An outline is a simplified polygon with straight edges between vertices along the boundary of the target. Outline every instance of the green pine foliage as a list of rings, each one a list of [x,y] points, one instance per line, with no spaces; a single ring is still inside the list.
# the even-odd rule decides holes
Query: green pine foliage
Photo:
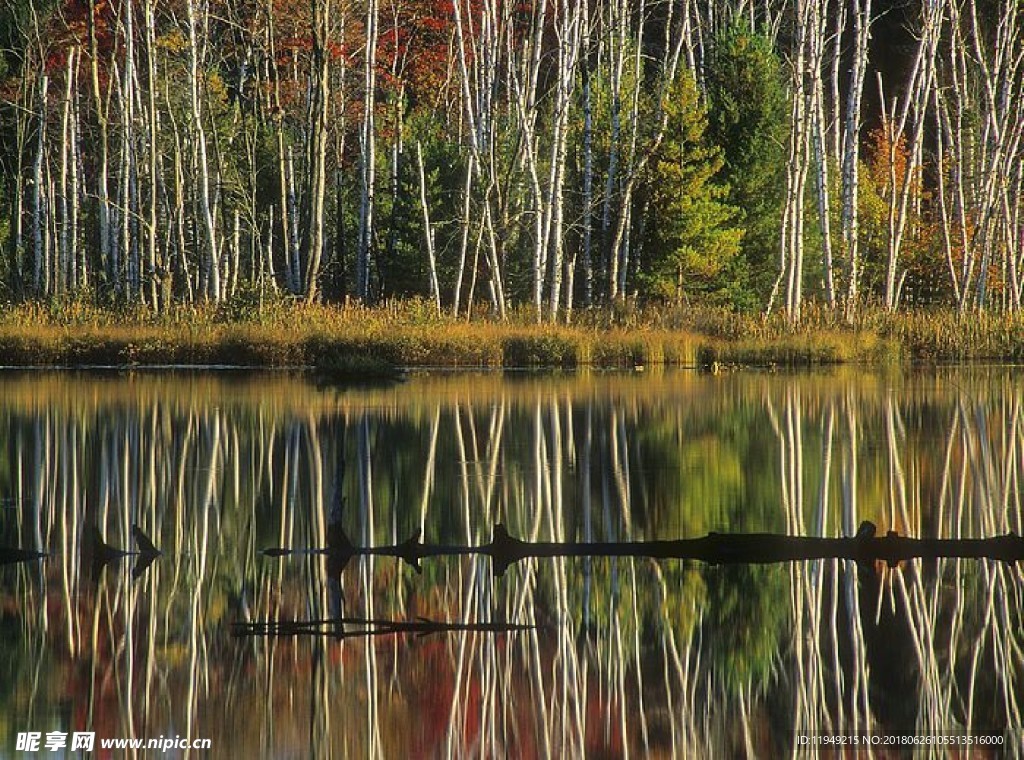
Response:
[[[767,37],[738,22],[724,31],[715,41],[706,70],[706,92],[708,103],[708,138],[722,149],[724,162],[722,178],[729,188],[728,202],[742,210],[741,223],[745,230],[741,246],[741,255],[732,261],[728,269],[729,293],[733,304],[744,309],[756,309],[763,306],[777,272],[780,229],[785,185],[786,143],[789,127],[786,89],[779,59]]]
[[[735,224],[739,216],[737,209],[728,203],[728,187],[719,181],[723,160],[721,151],[706,140],[707,115],[690,72],[685,71],[680,74],[664,104],[668,117],[666,137],[651,160],[643,194],[648,213],[644,220],[643,253],[638,278],[650,295],[682,301],[694,293],[718,294],[725,290],[721,277],[739,251],[744,231]]]

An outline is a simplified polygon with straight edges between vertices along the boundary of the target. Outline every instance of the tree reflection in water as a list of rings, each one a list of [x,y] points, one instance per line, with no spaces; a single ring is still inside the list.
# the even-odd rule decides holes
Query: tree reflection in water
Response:
[[[772,755],[791,750],[797,731],[995,731],[1021,741],[1021,582],[1018,567],[987,560],[931,560],[859,569],[852,561],[826,559],[757,568],[631,558],[526,558],[497,578],[481,555],[423,558],[421,575],[390,556],[354,556],[342,575],[325,554],[278,562],[260,554],[265,546],[324,547],[334,522],[359,546],[395,545],[421,530],[424,543],[475,547],[490,541],[498,522],[526,541],[645,541],[741,531],[818,536],[853,535],[862,519],[913,537],[966,538],[1021,533],[1021,380],[1008,371],[960,370],[921,375],[739,375],[427,376],[393,388],[324,390],[288,376],[149,374],[109,377],[64,373],[0,375],[0,545],[47,551],[50,558],[0,569],[0,701],[5,747],[18,731],[91,728],[104,736],[210,736],[218,754],[579,756],[599,754]],[[232,637],[234,623],[335,618],[454,621],[483,629],[338,640],[331,637]],[[128,564],[111,564],[95,579],[80,565],[88,526],[97,525],[111,546],[130,546],[136,523],[164,554],[134,581]],[[500,630],[507,622],[537,625],[527,630]]]

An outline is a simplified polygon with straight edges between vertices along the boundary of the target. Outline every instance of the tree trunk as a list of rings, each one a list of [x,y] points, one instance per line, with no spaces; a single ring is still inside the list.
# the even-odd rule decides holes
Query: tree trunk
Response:
[[[44,228],[47,224],[47,211],[45,207],[44,186],[44,171],[46,136],[46,106],[48,86],[48,78],[44,73],[39,79],[37,106],[38,119],[36,153],[33,172],[33,252],[34,258],[33,275],[34,291],[37,296],[48,295],[48,285],[45,269],[47,265],[48,251],[45,242]]]
[[[846,316],[849,321],[854,318],[858,307],[860,274],[858,193],[859,187],[859,152],[862,97],[869,51],[870,29],[872,21],[872,0],[856,0],[852,10],[853,16],[854,44],[851,80],[847,94],[843,131],[842,198],[841,227],[847,262]]]
[[[330,0],[312,0],[313,26],[313,70],[312,79],[313,101],[311,110],[310,139],[308,166],[309,176],[308,203],[310,209],[305,239],[307,251],[306,266],[303,279],[303,289],[307,303],[316,300],[322,255],[325,245],[325,204],[327,177],[326,157],[328,142],[329,78],[329,56],[327,50],[331,12]]]
[[[376,170],[376,136],[375,113],[376,62],[378,11],[377,0],[368,0],[365,35],[364,94],[363,120],[360,143],[361,153],[361,197],[359,231],[356,266],[356,297],[364,302],[370,302],[370,272],[374,225]]]
[[[99,73],[99,54],[95,20],[98,11],[97,0],[90,0],[90,7],[88,27],[90,43],[91,73],[93,101],[99,132],[99,163],[96,174],[97,180],[97,207],[100,268],[107,280],[108,287],[113,287],[115,278],[111,267],[110,244],[110,205],[107,181],[109,169],[109,143],[107,109],[101,92]]]
[[[430,295],[435,304],[436,311],[440,316],[441,310],[441,303],[434,246],[434,236],[430,218],[427,195],[426,182],[421,143],[417,141],[416,145],[420,190],[420,198],[424,229],[425,242],[428,258],[430,285]]]
[[[65,76],[65,90],[62,111],[60,169],[60,230],[59,265],[56,273],[55,282],[57,293],[70,291],[72,287],[70,274],[73,255],[72,249],[69,195],[69,163],[73,156],[69,160],[72,127],[71,123],[73,88],[73,72],[77,49],[73,47],[68,49]]]
[[[160,286],[164,267],[158,267],[157,249],[158,227],[158,204],[161,175],[159,160],[158,112],[156,106],[156,49],[155,10],[156,0],[147,0],[145,4],[145,31],[147,62],[147,97],[148,111],[147,115],[148,137],[148,185],[146,252],[146,280],[148,287],[148,302],[153,311],[159,311],[162,305],[159,298]]]
[[[198,150],[198,177],[201,220],[205,237],[205,250],[202,254],[205,261],[204,267],[208,277],[207,286],[203,295],[208,300],[219,301],[222,294],[220,276],[219,250],[211,202],[210,175],[205,132],[202,116],[202,104],[200,70],[205,54],[207,9],[205,0],[187,0],[190,83],[190,96],[192,108],[192,129]]]

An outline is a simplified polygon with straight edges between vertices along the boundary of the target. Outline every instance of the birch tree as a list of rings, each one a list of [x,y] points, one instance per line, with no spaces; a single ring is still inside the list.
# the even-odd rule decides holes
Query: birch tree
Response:
[[[379,13],[377,0],[367,0],[365,28],[364,77],[364,92],[363,115],[360,142],[361,192],[356,267],[356,296],[364,302],[370,300],[370,272],[373,235],[376,182],[376,140],[375,107],[377,31]]]
[[[825,299],[829,309],[835,309],[837,302],[834,269],[831,223],[831,196],[825,103],[825,84],[823,74],[825,61],[830,3],[811,3],[808,35],[809,33],[810,122],[812,148],[812,159],[815,171],[815,186],[817,198],[818,220],[821,233],[822,261],[824,276]]]
[[[191,129],[197,152],[197,167],[198,199],[204,243],[202,255],[203,264],[201,270],[204,275],[200,285],[204,298],[218,302],[222,296],[220,270],[219,245],[212,207],[210,170],[208,157],[206,130],[203,121],[203,100],[201,78],[206,46],[206,27],[208,20],[208,0],[186,0],[189,49],[190,102],[192,110]]]
[[[331,14],[331,0],[311,0],[313,49],[312,54],[310,123],[309,153],[307,163],[309,170],[309,183],[306,202],[309,208],[304,239],[306,261],[303,277],[303,292],[308,303],[317,298],[322,254],[325,247],[325,202],[327,178],[328,118],[330,88],[329,56],[328,49]],[[367,225],[372,224],[372,212],[368,212]],[[375,8],[377,0],[370,0],[370,4]],[[368,96],[370,107],[372,111],[372,97]]]
[[[794,0],[794,49],[791,65],[790,128],[786,174],[786,191],[780,247],[780,260],[779,273],[768,302],[767,311],[771,310],[781,285],[785,283],[785,311],[789,320],[794,323],[800,320],[803,297],[804,198],[808,167],[809,135],[808,121],[809,103],[807,77],[808,48],[811,31],[813,0]]]
[[[926,0],[921,19],[918,44],[911,69],[904,99],[899,108],[890,115],[886,109],[883,95],[883,128],[887,131],[890,156],[889,233],[885,285],[885,306],[890,311],[895,310],[899,301],[902,279],[897,280],[897,267],[906,229],[911,196],[920,185],[919,174],[921,168],[926,111],[935,74],[936,60],[943,10],[941,0]],[[911,122],[907,162],[902,177],[896,177],[897,166],[895,152],[907,129],[907,121]]]
[[[99,70],[100,64],[96,20],[98,13],[97,0],[89,0],[88,30],[90,53],[90,70],[94,111],[99,133],[99,161],[96,171],[97,194],[98,242],[100,266],[108,280],[108,285],[112,285],[115,275],[111,268],[110,243],[110,205],[108,181],[109,165],[109,143],[108,104],[101,89]]]
[[[464,21],[463,0],[452,0],[453,15],[455,26],[455,47],[462,90],[463,108],[469,145],[469,160],[473,180],[485,186],[481,203],[483,220],[479,235],[486,236],[491,306],[502,321],[506,315],[506,304],[502,271],[492,209],[492,197],[496,186],[491,153],[494,122],[492,108],[498,73],[496,63],[500,47],[499,20],[504,16],[498,11],[504,6],[496,0],[485,0],[480,4],[481,12],[477,35],[468,35]],[[467,214],[464,218],[464,240],[468,240],[468,225],[470,221]],[[473,61],[482,63],[470,70],[470,47]],[[471,180],[467,179],[466,203]]]
[[[872,16],[872,0],[855,0],[851,10],[853,29],[853,56],[851,77],[845,105],[842,133],[841,218],[842,235],[847,263],[846,315],[848,320],[853,320],[858,305],[860,273],[858,196],[859,182],[859,158],[862,98],[867,67]]]

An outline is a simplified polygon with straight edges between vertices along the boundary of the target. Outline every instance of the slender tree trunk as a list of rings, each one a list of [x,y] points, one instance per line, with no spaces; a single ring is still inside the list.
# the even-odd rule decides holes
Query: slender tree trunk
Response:
[[[582,240],[583,264],[583,304],[588,307],[593,304],[594,292],[594,268],[592,250],[594,200],[593,195],[594,167],[593,132],[593,112],[590,38],[591,24],[589,6],[584,5],[583,16],[583,40],[582,95],[584,119],[583,130],[583,223]],[[571,319],[573,292],[573,285],[570,280],[567,309],[567,320]]]
[[[69,232],[70,258],[69,267],[70,287],[77,292],[80,287],[88,284],[86,261],[87,257],[85,251],[80,249],[78,243],[79,235],[80,201],[81,186],[80,179],[80,117],[77,93],[78,78],[76,73],[74,77],[71,122],[69,150],[70,180],[69,192],[70,200],[70,228]],[[76,59],[81,60],[81,49]],[[79,264],[80,254],[82,259],[81,268]]]
[[[65,89],[62,112],[60,168],[60,245],[59,266],[55,277],[56,293],[71,291],[72,286],[70,275],[73,254],[72,249],[69,195],[69,164],[74,158],[68,156],[71,152],[70,145],[73,140],[71,122],[73,90],[73,74],[77,48],[73,46],[68,49],[65,76]]]
[[[192,110],[192,129],[198,149],[198,167],[199,201],[205,240],[205,250],[203,254],[208,280],[204,296],[207,300],[219,301],[222,295],[219,250],[211,199],[210,174],[205,131],[202,115],[201,74],[201,63],[205,57],[207,9],[207,0],[187,0],[190,83],[190,95]]]
[[[312,0],[313,24],[313,98],[310,147],[308,166],[310,176],[307,202],[310,208],[306,237],[307,256],[303,287],[307,303],[316,300],[322,255],[325,245],[325,204],[327,177],[326,157],[328,142],[329,78],[329,56],[327,50],[331,12],[330,0]],[[370,0],[373,5],[377,0]]]
[[[628,4],[623,0],[612,0],[609,6],[609,31],[610,95],[611,103],[609,156],[602,213],[602,251],[608,279],[608,301],[614,301],[618,298],[619,260],[612,228],[612,209],[618,183],[619,146],[621,138],[621,90],[625,59],[626,43],[628,36],[627,12]]]
[[[300,251],[298,199],[296,190],[295,165],[292,146],[287,146],[286,163],[287,214],[290,221],[288,226],[290,238],[287,242],[287,249],[286,269],[289,292],[296,296],[302,293],[302,272]]]
[[[356,266],[356,297],[365,302],[370,301],[370,273],[374,226],[376,171],[376,136],[375,113],[376,63],[378,11],[378,0],[368,0],[365,33],[364,90],[363,120],[360,143],[361,153],[361,195],[359,233]]]
[[[867,65],[872,17],[872,0],[856,0],[852,9],[853,27],[853,57],[851,78],[847,95],[843,126],[842,201],[841,225],[847,263],[846,315],[848,320],[854,319],[858,307],[860,271],[858,190],[859,186],[859,152],[862,96]]]
[[[285,287],[293,294],[298,293],[298,284],[294,262],[296,255],[294,243],[295,237],[294,194],[290,166],[290,147],[286,147],[284,123],[284,112],[281,94],[281,72],[277,56],[274,5],[273,0],[267,0],[267,14],[268,20],[267,43],[270,54],[273,83],[273,120],[275,124],[275,141],[277,153],[278,187],[278,210],[280,215]]]
[[[890,204],[888,250],[885,286],[886,309],[893,311],[897,308],[903,279],[896,276],[901,249],[908,222],[911,198],[919,185],[927,105],[934,78],[937,51],[943,16],[943,7],[936,3],[924,6],[918,45],[903,103],[898,114],[894,113],[885,126],[889,133],[890,165]],[[904,136],[908,121],[911,121],[911,134],[902,178],[895,175],[896,151]],[[883,98],[883,117],[887,114]],[[879,87],[881,92],[881,75],[879,75]]]
[[[557,321],[561,305],[564,249],[563,240],[563,193],[566,157],[566,133],[580,49],[581,3],[574,3],[574,9],[571,15],[568,0],[560,0],[556,33],[560,38],[555,113],[552,140],[547,216],[546,245],[551,251],[551,286],[549,300],[549,314],[551,321]]]
[[[417,164],[419,176],[421,208],[423,219],[425,242],[428,258],[430,285],[430,295],[435,304],[437,314],[441,314],[441,303],[434,246],[434,232],[431,224],[428,204],[426,182],[421,143],[416,141]]]
[[[183,158],[182,141],[178,126],[172,115],[171,120],[174,143],[174,194],[173,192],[175,233],[177,256],[177,261],[181,275],[181,280],[184,284],[186,303],[193,304],[195,300],[195,290],[188,260],[186,237],[186,187],[184,174],[185,170]]]
[[[108,287],[113,287],[115,278],[112,269],[110,246],[110,206],[108,185],[109,161],[109,143],[107,110],[100,87],[99,66],[99,54],[95,20],[98,12],[97,0],[90,0],[89,19],[88,26],[90,45],[90,64],[93,100],[99,132],[99,161],[96,173],[97,191],[98,242],[99,248],[100,268],[106,278]]]
[[[954,258],[954,252],[951,216],[947,199],[946,176],[946,168],[947,164],[945,148],[944,116],[943,118],[944,103],[942,103],[939,88],[934,88],[933,93],[936,124],[935,135],[937,198],[945,258],[950,277],[950,285],[952,289],[955,303],[961,303],[960,283]]]
[[[121,164],[119,216],[120,226],[120,242],[118,247],[124,257],[127,276],[125,294],[128,302],[137,303],[141,295],[140,266],[136,236],[132,234],[137,211],[133,179],[136,173],[135,158],[135,77],[134,2],[128,2],[123,5],[125,49],[123,71],[118,92],[121,111]]]
[[[38,114],[37,142],[33,173],[33,219],[34,291],[37,296],[49,294],[45,268],[47,264],[48,254],[44,237],[44,228],[47,224],[47,211],[45,207],[44,184],[44,170],[47,120],[46,107],[48,84],[48,78],[44,73],[39,79],[39,85],[36,110]]]
[[[147,232],[146,281],[148,285],[148,300],[150,307],[156,311],[160,310],[159,288],[164,267],[158,268],[157,250],[158,226],[158,205],[160,182],[158,115],[156,104],[156,57],[155,0],[145,0],[145,29],[147,64],[147,79],[148,175]],[[169,271],[166,276],[170,277]]]
[[[453,304],[453,313],[456,318],[459,314],[461,303],[461,292],[464,280],[469,241],[471,218],[470,220],[473,177],[475,172],[474,159],[470,154],[467,163],[462,195],[462,213],[460,223],[461,232],[458,264],[454,287]],[[467,306],[467,314],[472,311],[471,299]]]
[[[824,63],[828,16],[818,3],[811,3],[812,13],[810,29],[811,38],[810,85],[812,139],[818,207],[818,214],[822,240],[822,256],[826,302],[829,308],[835,310],[837,303],[832,248],[830,187],[826,116],[824,105],[824,83],[822,74]]]
[[[787,176],[786,207],[783,244],[786,249],[784,259],[789,265],[783,274],[786,282],[786,313],[790,322],[797,323],[801,317],[803,294],[803,282],[804,206],[809,144],[808,113],[807,61],[814,57],[808,55],[809,36],[813,34],[812,23],[812,5],[817,0],[796,0],[795,11],[795,32],[791,103],[791,120]]]
[[[482,201],[483,229],[487,234],[487,260],[490,271],[489,289],[494,310],[502,321],[507,316],[501,262],[491,206],[496,183],[494,175],[491,132],[494,120],[491,95],[496,85],[497,65],[481,65],[474,78],[470,71],[467,52],[467,37],[471,43],[479,42],[474,50],[489,61],[496,61],[498,50],[496,6],[489,2],[482,6],[480,34],[474,37],[465,35],[461,0],[451,0],[455,25],[455,39],[461,83],[463,106],[470,146],[470,167],[476,173],[474,178],[484,189]],[[472,311],[472,296],[470,296],[467,313]]]

